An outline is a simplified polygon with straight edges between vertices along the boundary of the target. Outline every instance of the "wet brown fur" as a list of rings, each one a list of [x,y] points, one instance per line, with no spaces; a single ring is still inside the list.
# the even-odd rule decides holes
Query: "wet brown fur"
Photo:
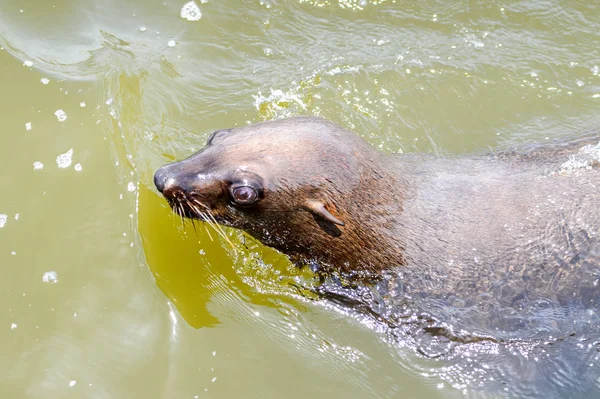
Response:
[[[374,275],[400,267],[408,276],[404,284],[406,291],[419,294],[446,292],[450,296],[474,297],[478,295],[494,295],[496,300],[509,305],[523,299],[549,298],[560,302],[574,296],[590,303],[600,297],[595,281],[600,263],[600,215],[598,211],[600,176],[597,166],[579,170],[570,175],[559,174],[561,163],[567,160],[565,153],[576,153],[577,149],[561,145],[558,151],[539,149],[526,155],[514,155],[455,157],[385,156],[342,127],[319,118],[301,117],[279,120],[216,132],[205,148],[187,159],[161,168],[156,176],[173,178],[172,185],[162,192],[169,199],[180,196],[196,199],[219,223],[244,230],[263,243],[288,255],[293,261],[303,264],[315,262],[329,270]],[[258,175],[264,188],[264,198],[255,205],[245,208],[232,203],[226,187],[247,174]],[[318,201],[344,225],[333,223],[308,209],[306,201]],[[185,213],[187,217],[204,218],[188,206]]]

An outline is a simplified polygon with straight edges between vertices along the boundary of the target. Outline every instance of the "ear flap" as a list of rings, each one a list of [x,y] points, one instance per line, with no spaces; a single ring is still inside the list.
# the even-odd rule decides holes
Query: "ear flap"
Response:
[[[307,200],[305,204],[307,210],[309,211],[314,215],[318,216],[328,221],[337,225],[344,226],[344,223],[335,217],[327,210],[322,202],[315,200]]]

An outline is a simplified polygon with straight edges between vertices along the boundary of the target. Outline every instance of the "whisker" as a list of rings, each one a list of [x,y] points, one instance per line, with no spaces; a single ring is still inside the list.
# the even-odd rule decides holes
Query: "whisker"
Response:
[[[198,233],[196,228],[195,219],[191,219],[191,223],[195,232],[196,236],[198,236]]]
[[[199,210],[195,204],[189,201],[188,200],[188,204],[196,214],[198,216],[205,220],[207,217],[204,213]],[[211,241],[215,241],[210,233],[210,232],[206,226],[206,224],[203,224],[205,230]],[[192,224],[194,222],[193,220]]]
[[[182,224],[182,228],[185,228],[185,219],[184,217],[185,211],[181,202],[178,202],[179,215],[180,215],[181,220]]]
[[[225,232],[221,226],[216,220],[213,215],[208,212],[204,214],[211,220],[210,225],[217,233],[231,245],[232,249],[234,249],[234,245],[229,239]]]
[[[201,217],[205,223],[204,226],[207,233],[212,242],[214,240],[208,228],[207,224],[211,226],[222,238],[229,242],[228,238],[226,237],[224,233],[215,228],[215,225],[218,225],[210,213],[200,211],[197,206],[199,205],[206,207],[201,203],[196,200],[192,200],[187,202],[190,207],[196,214],[196,215]],[[234,246],[233,245],[230,241],[230,245]]]
[[[231,245],[232,249],[235,249],[234,244],[230,240],[221,226],[216,220],[210,211],[210,208],[193,197],[188,203],[197,212],[202,214],[210,220],[210,224],[213,229],[224,239]],[[205,208],[208,212],[202,213],[197,209],[196,205]]]
[[[207,223],[203,223],[203,226],[205,230],[211,241],[215,241],[214,240],[211,233],[210,232],[210,231],[207,226]]]

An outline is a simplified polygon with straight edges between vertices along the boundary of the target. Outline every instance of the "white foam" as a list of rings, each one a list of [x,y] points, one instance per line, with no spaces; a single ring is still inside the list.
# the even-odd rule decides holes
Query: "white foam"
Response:
[[[73,148],[71,148],[66,152],[57,156],[56,161],[58,167],[61,168],[66,168],[70,166],[72,162]]]
[[[581,148],[577,154],[570,156],[568,161],[564,162],[561,166],[558,174],[568,175],[584,170],[600,166],[600,142],[596,145],[587,145]]]
[[[54,113],[57,118],[59,122],[62,122],[66,120],[67,119],[67,115],[66,114],[62,109],[59,109]]]
[[[42,281],[45,283],[50,283],[54,284],[58,282],[58,276],[56,271],[47,271],[49,272],[45,272],[42,277]]]
[[[185,19],[189,21],[199,21],[202,15],[200,10],[196,3],[194,1],[190,1],[183,6],[180,14],[181,18]]]

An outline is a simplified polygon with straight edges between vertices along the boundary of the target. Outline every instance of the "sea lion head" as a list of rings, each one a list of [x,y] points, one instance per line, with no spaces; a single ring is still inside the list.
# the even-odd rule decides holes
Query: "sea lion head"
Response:
[[[263,243],[287,254],[294,260],[303,262],[318,261],[325,264],[349,263],[348,255],[354,243],[346,241],[361,239],[361,246],[368,241],[357,236],[366,225],[360,212],[355,211],[362,198],[361,190],[367,180],[377,180],[376,160],[380,155],[354,134],[332,123],[319,118],[299,117],[266,122],[237,128],[216,131],[209,138],[205,147],[185,160],[163,166],[155,174],[154,181],[157,188],[165,197],[175,212],[184,217],[217,223],[244,230]]]

